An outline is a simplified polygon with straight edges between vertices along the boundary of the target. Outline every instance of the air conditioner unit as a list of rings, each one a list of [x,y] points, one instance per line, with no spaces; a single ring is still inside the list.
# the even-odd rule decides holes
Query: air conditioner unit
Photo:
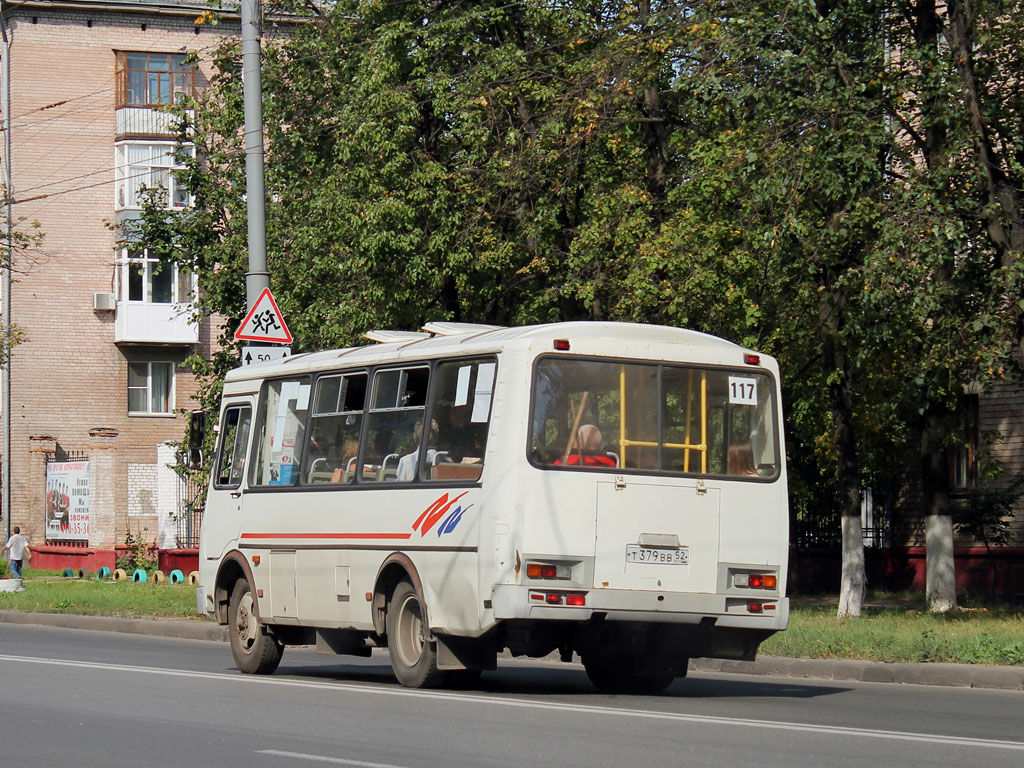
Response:
[[[112,311],[116,309],[116,304],[115,295],[112,293],[94,293],[94,311]]]

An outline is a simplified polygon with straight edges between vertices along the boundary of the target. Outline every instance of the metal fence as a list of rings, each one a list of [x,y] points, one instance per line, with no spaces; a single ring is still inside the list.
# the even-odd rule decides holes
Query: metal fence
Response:
[[[178,483],[176,543],[178,548],[187,549],[198,548],[199,542],[199,535],[205,499],[205,484],[198,480],[182,465],[176,469],[179,479]]]

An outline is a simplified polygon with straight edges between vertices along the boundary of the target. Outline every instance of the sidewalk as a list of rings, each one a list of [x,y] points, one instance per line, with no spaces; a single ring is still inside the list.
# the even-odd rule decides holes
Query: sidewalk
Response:
[[[835,681],[895,683],[1024,691],[1024,667],[928,663],[888,663],[856,660],[806,659],[760,656],[756,662],[742,662],[713,659],[697,659],[690,662],[690,671],[828,680]],[[221,642],[227,642],[227,628],[204,619],[140,619],[64,614],[49,614],[0,610],[0,622],[39,625],[86,630],[119,632],[155,636]]]

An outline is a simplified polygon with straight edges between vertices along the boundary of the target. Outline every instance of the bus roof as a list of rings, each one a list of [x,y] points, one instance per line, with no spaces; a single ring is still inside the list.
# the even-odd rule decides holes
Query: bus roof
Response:
[[[471,355],[519,348],[524,349],[536,343],[562,339],[595,340],[608,338],[607,350],[598,354],[647,357],[662,345],[685,346],[692,350],[718,351],[731,357],[749,351],[732,342],[701,332],[658,325],[618,322],[577,321],[514,327],[503,327],[456,323],[427,323],[422,331],[370,331],[366,337],[379,342],[371,345],[298,354],[268,363],[237,368],[228,372],[225,381],[232,382],[343,367],[353,367],[420,358]],[[632,343],[643,346],[643,353],[629,349]],[[588,344],[587,354],[595,354],[592,344]]]

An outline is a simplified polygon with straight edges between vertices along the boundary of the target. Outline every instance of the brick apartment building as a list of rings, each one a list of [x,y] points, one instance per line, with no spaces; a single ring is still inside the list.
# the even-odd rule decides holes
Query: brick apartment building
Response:
[[[210,322],[192,324],[189,311],[195,288],[193,277],[147,259],[145,249],[119,249],[113,226],[139,213],[139,187],[164,187],[169,209],[189,205],[187,193],[174,185],[172,151],[175,138],[170,116],[159,108],[205,84],[207,72],[188,63],[185,53],[207,51],[224,34],[238,34],[238,23],[229,19],[216,26],[196,23],[206,8],[202,3],[172,0],[28,0],[2,6],[10,48],[10,105],[13,220],[39,221],[43,243],[13,257],[12,320],[26,335],[11,358],[11,525],[19,525],[32,544],[35,567],[112,567],[116,549],[130,532],[186,557],[180,564],[194,563],[195,530],[178,514],[182,487],[173,467],[184,424],[183,411],[192,407],[196,380],[182,363],[192,353],[208,354],[217,332]]]

